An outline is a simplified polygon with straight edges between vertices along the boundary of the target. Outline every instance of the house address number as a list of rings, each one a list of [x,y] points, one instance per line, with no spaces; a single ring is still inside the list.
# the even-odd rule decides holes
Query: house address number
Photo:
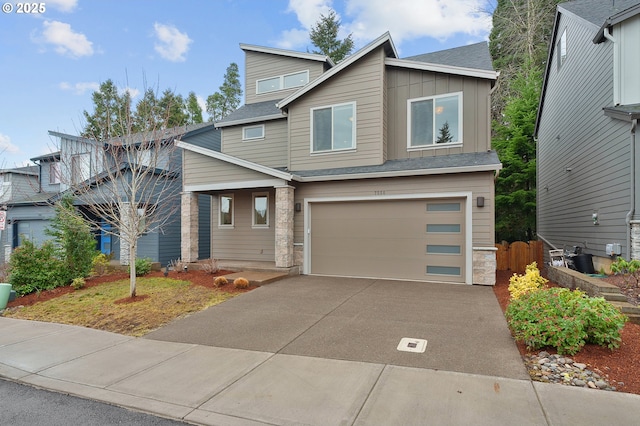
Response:
[[[386,190],[376,190],[375,192],[374,190],[374,195],[385,195]]]

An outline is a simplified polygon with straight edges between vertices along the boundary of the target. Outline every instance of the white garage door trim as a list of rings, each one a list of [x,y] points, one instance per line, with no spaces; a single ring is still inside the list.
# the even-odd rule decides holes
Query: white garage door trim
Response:
[[[363,201],[404,200],[455,198],[465,198],[465,227],[466,231],[465,240],[465,273],[464,282],[469,285],[473,284],[472,251],[472,237],[473,233],[472,224],[472,192],[446,192],[444,193],[411,194],[360,196],[326,197],[308,198],[304,200],[304,231],[303,254],[304,258],[303,267],[303,274],[309,275],[311,271],[311,246],[310,242],[311,228],[311,208],[313,203],[338,202]]]

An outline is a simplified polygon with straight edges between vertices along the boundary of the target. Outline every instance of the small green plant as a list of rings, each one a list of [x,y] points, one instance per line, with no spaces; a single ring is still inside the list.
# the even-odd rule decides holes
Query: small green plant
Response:
[[[104,275],[108,272],[110,260],[109,260],[108,256],[103,253],[98,253],[92,260],[92,275],[100,276]]]
[[[611,266],[611,270],[615,275],[619,275],[623,276],[626,284],[629,285],[633,279],[633,284],[637,284],[640,280],[640,260],[635,259],[628,261],[621,257],[618,257],[615,262],[613,262]]]
[[[548,280],[541,276],[536,264],[538,263],[534,262],[526,266],[525,274],[523,275],[514,274],[509,281],[510,283],[508,289],[512,300],[517,299],[524,295],[544,288]]]
[[[72,280],[71,287],[75,290],[83,289],[86,283],[84,278],[83,277],[79,277]]]
[[[136,276],[142,276],[146,275],[150,273],[152,268],[152,263],[151,259],[147,258],[136,258],[135,265],[136,272]],[[130,269],[129,267],[129,271],[130,273]]]
[[[225,285],[228,284],[228,280],[226,277],[222,276],[219,276],[214,279],[214,286],[216,287],[220,287]]]
[[[550,288],[531,292],[511,301],[506,311],[507,320],[516,340],[523,341],[529,349],[540,349],[548,346],[555,347],[559,354],[575,354],[587,343],[593,343],[613,349],[620,346],[622,329],[627,319],[617,308],[603,298],[592,298],[578,290],[574,291],[564,288]]]
[[[246,278],[240,277],[238,278],[236,278],[233,283],[236,289],[245,289],[249,287],[249,282]]]

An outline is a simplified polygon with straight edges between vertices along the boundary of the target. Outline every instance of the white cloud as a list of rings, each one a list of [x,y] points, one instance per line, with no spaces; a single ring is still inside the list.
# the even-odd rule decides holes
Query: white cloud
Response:
[[[95,82],[80,82],[73,84],[66,82],[59,83],[59,88],[66,91],[71,91],[77,95],[82,95],[89,91],[93,92],[99,90],[99,83]]]
[[[75,58],[94,55],[93,43],[88,40],[84,34],[80,33],[74,32],[69,24],[64,23],[57,21],[43,21],[42,41],[46,43],[54,45],[57,53]]]
[[[11,138],[8,136],[1,133],[0,134],[0,153],[6,152],[7,153],[12,153],[14,154],[20,152],[20,151],[19,147],[18,147],[12,143],[11,142]]]
[[[71,12],[77,7],[78,0],[47,0],[46,5],[51,6],[56,9],[63,12]]]
[[[476,36],[485,36],[491,28],[491,15],[483,12],[486,7],[486,0],[459,0],[455,1],[425,0],[418,2],[411,0],[347,0],[345,14],[351,18],[351,22],[342,24],[353,34],[355,40],[371,41],[388,30],[397,44],[416,38],[427,37],[444,40],[456,34],[466,34]]]
[[[119,88],[118,91],[120,95],[124,95],[128,91],[132,99],[134,99],[140,94],[140,90],[138,89],[133,88],[129,87],[122,87],[124,88]]]
[[[467,34],[471,36],[486,37],[491,27],[491,15],[483,12],[487,7],[487,0],[457,0],[453,1],[431,0],[352,0],[345,0],[342,15],[336,11],[341,24],[339,38],[343,39],[352,33],[356,46],[362,46],[389,31],[396,45],[409,40],[425,37],[444,40],[457,34]],[[308,36],[309,29],[319,20],[321,14],[326,16],[333,5],[333,0],[289,0],[288,11],[296,14],[301,28],[284,31],[278,43],[280,47],[291,48],[300,48],[310,43]]]
[[[186,60],[185,55],[189,49],[189,45],[193,42],[188,36],[186,32],[180,32],[175,26],[156,23],[154,25],[155,36],[157,37],[158,41],[155,45],[155,49],[163,58],[173,62],[182,62]]]
[[[203,112],[203,118],[206,114],[206,99],[199,95],[196,95],[197,102]]]

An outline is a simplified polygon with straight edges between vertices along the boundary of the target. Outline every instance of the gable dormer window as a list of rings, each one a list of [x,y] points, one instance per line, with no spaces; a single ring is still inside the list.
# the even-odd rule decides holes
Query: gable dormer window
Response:
[[[305,69],[305,71],[282,75],[268,78],[256,81],[256,93],[260,94],[303,86],[309,82],[309,71]]]
[[[408,100],[408,112],[408,149],[417,149],[428,148],[452,144],[462,143],[462,92]]]

